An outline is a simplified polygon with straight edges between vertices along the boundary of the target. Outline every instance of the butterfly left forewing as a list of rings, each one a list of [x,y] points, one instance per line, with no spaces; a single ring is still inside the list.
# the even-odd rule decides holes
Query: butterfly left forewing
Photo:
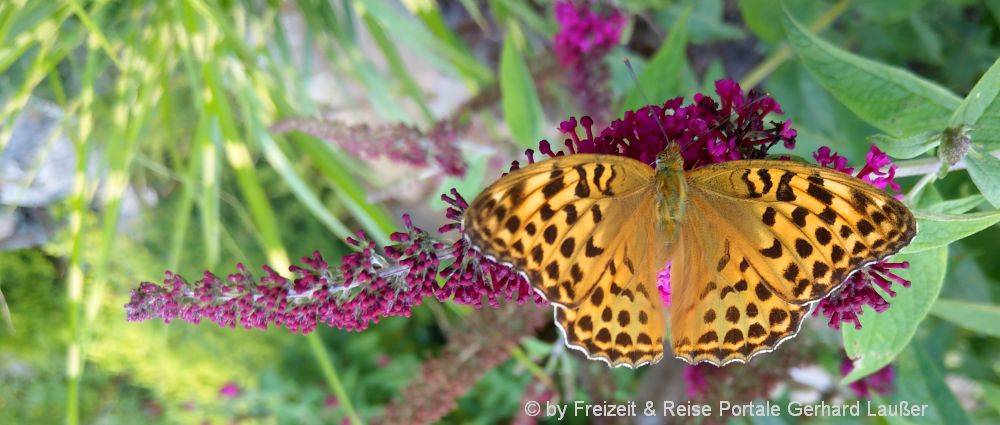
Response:
[[[633,214],[650,194],[653,171],[646,164],[624,157],[606,155],[578,154],[535,163],[506,175],[484,190],[470,205],[463,218],[463,232],[472,245],[488,256],[511,265],[525,274],[530,282],[549,302],[574,309],[599,284],[608,285],[614,278],[612,259],[615,251],[606,248],[619,242],[621,228],[639,225]]]
[[[584,352],[591,358],[599,358],[614,366],[623,365],[635,366],[659,360],[663,354],[664,322],[655,287],[656,274],[666,262],[665,250],[657,230],[652,182],[653,170],[646,164],[622,156],[577,154],[533,164],[505,176],[483,191],[470,205],[463,220],[464,231],[471,244],[486,254],[523,272],[533,286],[555,306],[557,320],[570,347]]]

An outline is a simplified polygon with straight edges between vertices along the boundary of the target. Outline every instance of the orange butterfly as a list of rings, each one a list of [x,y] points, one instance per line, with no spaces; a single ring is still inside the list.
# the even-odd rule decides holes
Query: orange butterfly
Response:
[[[814,303],[836,289],[856,270],[899,252],[917,234],[914,215],[894,197],[850,175],[827,168],[790,161],[736,160],[685,171],[675,143],[658,155],[655,170],[640,161],[617,155],[579,154],[558,157],[515,170],[485,189],[471,204],[462,221],[467,240],[486,256],[518,269],[555,308],[555,317],[568,346],[614,366],[639,366],[662,359],[665,334],[664,310],[657,293],[656,274],[671,260],[671,346],[676,356],[692,363],[707,362],[718,365],[746,361],[794,336]]]

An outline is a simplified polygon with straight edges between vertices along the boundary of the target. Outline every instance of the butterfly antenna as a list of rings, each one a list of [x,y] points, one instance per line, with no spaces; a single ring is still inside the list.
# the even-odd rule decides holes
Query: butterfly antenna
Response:
[[[639,82],[636,74],[632,66],[629,58],[625,56],[624,61],[627,68],[639,94],[640,94],[645,104],[652,106],[652,104]],[[654,112],[650,107],[650,115],[656,123],[665,139],[669,141],[669,137],[662,124],[658,118],[653,116]]]

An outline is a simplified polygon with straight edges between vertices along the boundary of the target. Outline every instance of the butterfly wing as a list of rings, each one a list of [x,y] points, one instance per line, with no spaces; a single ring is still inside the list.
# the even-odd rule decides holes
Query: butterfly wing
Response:
[[[730,217],[723,216],[698,193],[693,191],[689,195],[689,200],[677,250],[672,262],[671,273],[671,345],[675,355],[693,364],[704,362],[720,365],[735,361],[744,361],[761,352],[771,351],[784,340],[794,337],[810,307],[790,303],[778,297],[766,283],[762,267],[744,256],[746,243],[738,229],[730,223]]]
[[[689,197],[678,250],[672,266],[673,299],[672,344],[676,355],[694,363],[706,361],[716,364],[747,360],[757,353],[770,351],[784,340],[795,335],[813,302],[827,295],[857,269],[899,252],[916,234],[915,220],[905,206],[887,194],[847,174],[833,170],[786,161],[758,161],[734,161],[694,170],[688,174]]]
[[[634,230],[635,217],[631,216],[650,195],[653,170],[645,164],[621,156],[577,154],[532,164],[508,174],[486,189],[469,205],[463,221],[464,233],[471,243],[487,256],[511,265],[525,273],[529,281],[552,303],[574,309],[599,284],[609,286],[614,273],[612,260],[616,251],[605,249],[617,242],[622,230]]]
[[[657,362],[662,358],[665,321],[656,283],[657,274],[666,264],[667,248],[655,226],[651,215],[655,202],[652,196],[646,196],[629,220],[617,228],[617,238],[609,249],[613,253],[607,265],[614,278],[608,284],[596,285],[587,298],[575,308],[556,307],[556,322],[562,331],[569,347],[581,351],[591,359],[600,359],[613,367],[622,366],[634,367]]]
[[[915,218],[903,204],[887,193],[848,174],[831,169],[788,161],[758,161],[733,161],[695,170],[688,175],[689,184],[702,192],[707,205],[718,211],[742,237],[741,246],[747,248],[746,257],[752,264],[762,266],[761,277],[771,290],[790,303],[803,304],[822,298],[860,267],[886,258],[898,252],[910,242],[917,232]]]
[[[664,321],[655,289],[656,273],[666,264],[665,248],[658,242],[652,186],[653,170],[646,164],[621,156],[578,154],[536,163],[508,174],[486,189],[470,204],[463,221],[464,232],[470,243],[487,255],[522,271],[534,287],[550,302],[556,305],[556,318],[570,347],[583,351],[591,358],[601,358],[613,365],[636,365],[657,360],[662,356]]]

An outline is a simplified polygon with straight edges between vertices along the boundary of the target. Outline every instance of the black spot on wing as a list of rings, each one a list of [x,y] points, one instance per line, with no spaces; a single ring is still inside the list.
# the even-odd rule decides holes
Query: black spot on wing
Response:
[[[814,198],[826,205],[831,205],[833,201],[833,195],[825,188],[813,182],[810,177],[810,182],[807,188],[807,193]]]
[[[747,168],[741,176],[742,181],[743,181],[747,188],[749,198],[757,198],[763,196],[756,191],[756,185],[751,181],[749,177],[752,171]]]
[[[592,258],[597,256],[604,252],[604,249],[594,245],[593,237],[588,239],[586,246],[584,254],[588,257]]]
[[[771,247],[759,250],[763,255],[769,258],[776,259],[782,257],[782,245],[780,241],[775,238]]]
[[[766,194],[769,193],[773,186],[770,173],[767,169],[758,169],[757,174],[759,178],[763,185],[762,190],[762,194]]]
[[[779,181],[776,192],[776,197],[778,201],[789,202],[794,201],[796,197],[790,183],[795,174],[793,171],[785,171]]]
[[[581,198],[585,198],[590,196],[590,188],[587,182],[587,176],[586,171],[583,166],[577,166],[573,167],[579,175],[579,179],[575,188],[575,192],[576,196]]]

